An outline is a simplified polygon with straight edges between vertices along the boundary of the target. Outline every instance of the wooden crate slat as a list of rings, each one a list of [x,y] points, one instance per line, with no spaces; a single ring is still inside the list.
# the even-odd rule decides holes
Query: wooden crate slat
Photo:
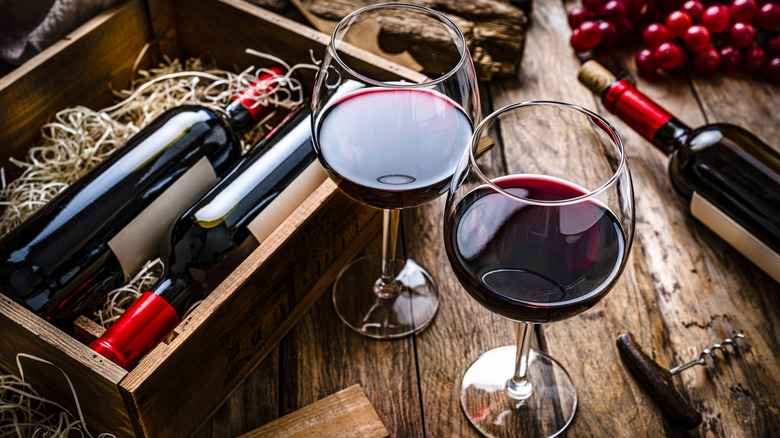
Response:
[[[119,383],[127,372],[94,352],[5,296],[0,295],[0,362],[0,368],[18,375],[16,359],[18,354],[26,354],[51,362],[53,365],[25,358],[20,359],[26,381],[44,396],[63,405],[76,417],[78,413],[68,379],[73,383],[79,404],[89,426],[96,430],[113,432],[122,435],[132,436],[132,427],[119,388]]]
[[[6,165],[8,156],[22,158],[26,149],[40,138],[40,127],[58,111],[70,106],[81,105],[96,110],[113,103],[109,85],[119,88],[129,85],[131,67],[146,43],[148,28],[146,16],[139,1],[132,1],[102,13],[0,79],[0,165],[6,166],[6,173],[14,167]]]

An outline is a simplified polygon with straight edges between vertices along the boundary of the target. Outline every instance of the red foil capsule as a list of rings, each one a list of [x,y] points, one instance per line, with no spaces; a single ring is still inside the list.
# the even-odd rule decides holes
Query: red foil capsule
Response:
[[[163,337],[175,328],[179,321],[179,316],[170,304],[163,298],[150,292],[145,292],[140,298],[136,300],[108,330],[97,340],[92,342],[88,347],[125,369],[130,370],[136,365],[140,357],[160,342]]]
[[[286,69],[279,65],[267,68],[268,71],[260,75],[257,82],[253,82],[250,87],[243,91],[237,96],[232,98],[231,101],[239,101],[249,112],[252,116],[255,123],[259,123],[275,109],[275,105],[264,105],[257,101],[257,97],[266,92],[272,81],[276,80],[279,76],[284,76],[286,73]]]
[[[608,88],[603,97],[603,102],[607,110],[616,115],[633,129],[645,138],[652,141],[657,131],[674,116],[640,92],[628,80],[620,80],[615,82]]]

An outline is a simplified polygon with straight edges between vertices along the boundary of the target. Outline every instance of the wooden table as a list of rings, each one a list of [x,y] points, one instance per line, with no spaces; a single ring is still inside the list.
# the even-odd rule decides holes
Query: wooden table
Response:
[[[566,366],[578,388],[579,408],[567,436],[689,436],[684,430],[669,422],[621,363],[614,341],[619,333],[629,330],[658,363],[670,366],[698,357],[700,351],[735,331],[743,331],[749,342],[741,354],[719,362],[717,367],[695,367],[674,380],[705,418],[703,424],[689,435],[727,437],[780,436],[780,286],[690,216],[686,203],[674,191],[667,176],[667,158],[602,107],[575,79],[580,63],[569,46],[566,11],[574,2],[536,1],[519,78],[483,84],[481,96],[487,110],[530,99],[562,100],[598,111],[617,127],[626,143],[636,196],[636,234],[628,265],[616,287],[598,305],[580,316],[544,327],[541,345]],[[421,334],[393,342],[365,339],[344,326],[334,312],[330,294],[326,293],[201,430],[198,437],[233,436],[244,433],[358,382],[393,437],[477,437],[458,404],[460,379],[470,363],[491,348],[515,343],[513,324],[485,310],[467,295],[451,272],[440,235],[444,198],[428,205],[403,212],[402,250],[429,269],[440,286],[441,305],[434,323]],[[638,87],[693,127],[718,120],[742,125],[780,148],[780,87],[738,76],[651,83],[635,75]],[[614,52],[612,60],[635,72],[631,56],[639,47]]]

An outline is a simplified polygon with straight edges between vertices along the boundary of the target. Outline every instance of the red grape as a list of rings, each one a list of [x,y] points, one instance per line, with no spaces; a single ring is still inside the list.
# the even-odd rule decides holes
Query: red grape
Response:
[[[712,5],[703,12],[701,19],[703,24],[713,33],[718,33],[727,29],[730,23],[730,15],[727,7],[723,5]]]
[[[593,13],[584,8],[580,6],[576,6],[570,10],[567,16],[568,22],[571,29],[575,29],[581,24],[585,21],[592,20],[594,17]]]
[[[669,41],[670,37],[669,31],[663,24],[657,23],[652,23],[646,27],[643,33],[643,38],[645,43],[649,48],[654,50],[660,45],[665,42]]]
[[[600,47],[611,47],[617,44],[619,38],[618,31],[617,27],[613,23],[606,21],[601,21],[598,25],[598,27],[601,32],[601,39],[599,43]]]
[[[748,22],[754,17],[756,13],[758,8],[757,4],[755,0],[734,0],[730,10],[731,16],[735,21],[744,22]]]
[[[627,39],[633,37],[633,25],[628,19],[624,19],[616,23],[614,23],[618,31],[619,39]]]
[[[648,79],[654,79],[685,74],[689,69],[701,75],[710,75],[720,71],[726,75],[740,69],[748,73],[759,74],[780,85],[780,0],[581,0],[585,10],[595,11],[592,20],[598,22],[598,26],[601,47],[612,47],[631,37],[632,30],[645,28],[641,35],[646,47],[636,55],[635,62],[639,72]],[[582,33],[583,41],[590,44],[595,37],[586,38]]]
[[[677,66],[681,58],[681,49],[673,43],[669,42],[664,42],[655,49],[653,53],[653,58],[655,62],[660,68],[669,69]]]
[[[766,54],[764,50],[757,46],[752,46],[743,53],[741,66],[744,71],[751,73],[757,73],[763,68],[766,61]]]
[[[737,22],[732,25],[729,34],[730,43],[737,47],[745,47],[753,43],[755,36],[755,29],[751,24],[747,23]]]
[[[672,11],[667,17],[665,23],[670,35],[672,39],[682,36],[688,28],[693,25],[693,21],[691,17],[688,13],[680,11]]]
[[[570,38],[570,44],[573,49],[577,52],[587,52],[590,48],[581,43],[581,33],[579,29],[574,29]]]
[[[772,3],[766,3],[756,12],[755,23],[761,28],[767,30],[773,30],[780,25],[780,6]]]
[[[767,65],[767,73],[771,81],[777,84],[780,84],[780,56],[776,56],[771,59],[770,60]]]
[[[692,51],[697,52],[704,50],[710,46],[710,32],[704,25],[694,25],[687,30],[684,37],[685,46]]]
[[[664,12],[661,7],[660,4],[655,1],[649,1],[644,4],[643,16],[650,22],[655,21],[660,21],[663,16],[664,16]]]
[[[579,33],[579,41],[581,45],[589,49],[594,47],[599,44],[602,36],[601,31],[595,21],[585,21],[577,28],[580,32]]]
[[[703,75],[709,75],[715,73],[718,69],[720,60],[720,56],[717,50],[712,47],[699,53],[694,58],[693,67],[696,72]]]
[[[582,4],[584,8],[596,14],[602,13],[603,4],[603,0],[582,0]]]
[[[621,1],[615,0],[610,0],[604,5],[602,13],[604,19],[609,22],[616,23],[625,18],[627,12],[626,7]]]
[[[689,0],[684,3],[681,8],[682,11],[686,12],[690,15],[694,22],[699,23],[701,19],[702,14],[705,10],[704,6],[700,1],[696,0]]]
[[[779,36],[778,38],[777,36],[770,39],[769,40],[766,44],[765,49],[768,55],[777,54],[775,53],[780,53],[780,43],[778,40]]]
[[[726,46],[719,49],[720,58],[720,62],[719,67],[722,72],[726,73],[730,73],[737,70],[740,64],[741,60],[741,55],[739,51],[735,48],[731,46]]]
[[[683,2],[683,0],[658,0],[660,4],[663,8],[665,10],[673,10],[678,9]]]
[[[626,8],[627,15],[631,16],[639,14],[643,6],[643,0],[622,0]]]
[[[668,70],[670,73],[681,76],[688,72],[690,65],[690,58],[686,50],[681,50],[681,57],[678,64],[674,67]]]
[[[648,49],[643,49],[636,55],[635,62],[638,69],[641,74],[646,77],[651,78],[655,76],[657,67],[653,58],[653,52]]]

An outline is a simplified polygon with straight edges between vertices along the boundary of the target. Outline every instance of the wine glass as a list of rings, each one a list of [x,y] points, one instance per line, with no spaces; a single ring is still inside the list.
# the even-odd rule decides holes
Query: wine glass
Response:
[[[474,68],[463,34],[451,20],[435,11],[418,5],[391,3],[365,7],[346,16],[335,28],[317,74],[313,98],[312,132],[317,156],[326,171],[344,193],[360,202],[384,210],[382,254],[357,258],[340,273],[334,285],[333,300],[337,313],[349,327],[369,337],[386,339],[402,337],[422,330],[431,322],[438,308],[438,291],[429,273],[413,260],[398,261],[395,256],[400,209],[412,207],[435,199],[446,191],[459,159],[468,148],[474,127],[479,118],[479,100]],[[369,61],[388,52],[422,62],[425,74],[415,74],[417,82],[404,80]],[[419,29],[425,29],[425,40],[420,40]]]
[[[567,427],[575,415],[577,401],[576,390],[566,370],[553,358],[530,348],[535,325],[570,318],[595,305],[614,286],[626,262],[633,238],[634,222],[633,188],[621,138],[611,125],[597,115],[578,106],[557,102],[535,101],[510,105],[492,113],[477,127],[470,148],[462,158],[449,189],[444,218],[445,249],[457,278],[472,298],[491,311],[518,323],[517,345],[496,348],[481,355],[466,371],[461,382],[461,405],[470,422],[484,435],[498,437],[521,436],[555,436]]]

